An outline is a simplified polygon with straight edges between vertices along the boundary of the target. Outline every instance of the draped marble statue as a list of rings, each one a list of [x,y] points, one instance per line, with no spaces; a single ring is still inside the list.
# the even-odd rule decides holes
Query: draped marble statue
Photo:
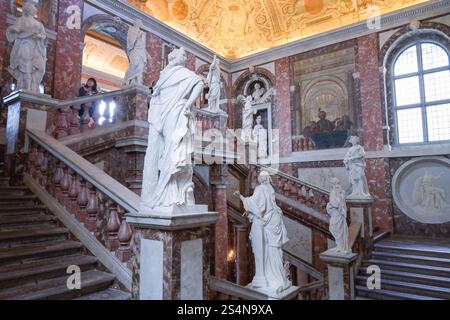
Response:
[[[221,84],[220,79],[221,75],[220,70],[220,62],[216,55],[215,55],[211,64],[207,78],[207,84],[209,88],[208,97],[208,107],[205,109],[214,113],[219,113],[224,112],[220,108],[220,104]]]
[[[154,88],[148,116],[149,128],[148,146],[145,158],[143,177],[141,211],[151,210],[157,207],[185,206],[195,204],[192,179],[193,171],[192,156],[194,149],[193,140],[195,125],[191,110],[192,106],[203,90],[204,84],[203,79],[185,67],[187,59],[184,47],[171,52],[168,57],[169,63],[161,73],[160,78]]]
[[[371,198],[368,188],[367,180],[365,174],[366,163],[365,158],[365,152],[363,147],[359,143],[359,137],[355,136],[350,136],[349,143],[353,145],[349,149],[344,159],[344,165],[348,172],[351,185],[352,185],[352,192],[348,198]]]
[[[47,36],[43,24],[34,18],[37,13],[37,9],[33,3],[25,2],[23,8],[23,15],[17,19],[13,25],[7,28],[6,33],[7,40],[13,44],[10,57],[10,65],[8,70],[17,82],[16,89],[28,90],[32,92],[39,93],[39,87],[45,74],[47,55]]]
[[[253,118],[257,111],[256,110],[253,106],[252,102],[253,98],[251,95],[246,97],[240,95],[237,99],[242,105],[243,103],[242,120],[242,138],[245,142],[246,141],[250,140],[252,132],[254,120]]]
[[[141,29],[142,25],[142,21],[138,19],[134,20],[134,25],[129,28],[127,36],[127,53],[129,61],[129,67],[125,75],[125,85],[139,84],[142,85],[143,83],[143,72],[146,65],[147,65],[148,55],[146,47],[145,33]]]
[[[257,144],[258,156],[258,158],[263,159],[267,158],[268,156],[267,148],[268,142],[268,132],[261,123],[262,122],[262,118],[259,114],[256,119],[256,124],[253,129],[253,136]]]
[[[330,191],[330,198],[326,208],[327,212],[330,217],[329,228],[330,233],[332,234],[336,242],[336,246],[333,251],[344,254],[351,253],[351,249],[349,247],[349,238],[347,221],[346,220],[347,216],[346,195],[345,191],[341,186],[340,181],[334,177],[330,179],[331,190]]]
[[[283,263],[283,251],[282,246],[288,242],[287,232],[283,220],[282,211],[277,205],[275,199],[275,192],[271,184],[270,176],[268,172],[262,171],[258,178],[259,185],[255,188],[253,196],[247,197],[243,197],[237,190],[234,194],[240,198],[244,205],[248,218],[252,224],[250,234],[250,238],[255,259],[255,276],[251,284],[252,287],[267,293],[279,294],[292,286]]]

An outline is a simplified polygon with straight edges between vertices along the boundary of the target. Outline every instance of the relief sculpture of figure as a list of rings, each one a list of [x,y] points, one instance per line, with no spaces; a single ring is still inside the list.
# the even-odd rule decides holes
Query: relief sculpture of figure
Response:
[[[352,192],[349,198],[371,198],[368,188],[367,180],[365,174],[366,163],[365,158],[365,152],[363,147],[359,143],[359,137],[355,136],[351,136],[348,143],[352,144],[347,153],[344,159],[344,165],[348,172],[351,185],[352,185]]]
[[[127,36],[127,53],[129,60],[129,67],[126,73],[125,78],[125,85],[139,84],[142,85],[143,83],[143,73],[144,69],[147,64],[148,56],[146,49],[145,34],[140,28],[142,27],[142,20],[136,19],[133,26],[129,28]]]
[[[340,253],[344,254],[351,253],[351,250],[349,246],[349,242],[348,227],[346,219],[347,215],[346,194],[342,187],[341,187],[339,179],[332,177],[330,181],[331,188],[329,202],[326,208],[327,212],[330,217],[329,228],[330,233],[332,234],[334,238],[337,246],[333,249],[336,253]]]
[[[217,113],[224,112],[220,108],[220,100],[221,88],[220,75],[221,77],[220,70],[220,62],[216,55],[214,58],[209,70],[207,78],[207,84],[209,88],[208,97],[208,107],[205,109],[213,113]]]
[[[193,105],[202,92],[204,85],[203,78],[185,67],[187,59],[184,48],[173,50],[169,55],[169,63],[161,73],[153,92],[148,116],[149,126],[148,148],[146,152],[144,165],[141,208],[142,211],[151,210],[157,207],[163,207],[195,205],[192,180],[193,172],[192,156],[194,151],[194,141],[195,125],[192,110]]]
[[[39,87],[45,74],[47,55],[47,36],[43,24],[33,17],[37,14],[37,10],[33,3],[25,2],[23,8],[23,15],[17,19],[13,25],[7,28],[6,33],[7,40],[14,45],[13,46],[10,57],[10,65],[8,70],[17,82],[16,88],[30,91],[36,93],[40,92]]]
[[[270,176],[268,172],[262,171],[258,178],[259,185],[255,189],[253,195],[249,197],[243,197],[237,190],[234,195],[239,196],[244,205],[248,218],[252,224],[250,235],[253,251],[255,258],[255,276],[252,282],[251,286],[265,292],[279,294],[292,286],[283,263],[283,245],[289,241],[284,223],[282,210],[277,205],[275,199],[275,192],[271,184]]]
[[[444,189],[437,187],[435,183],[441,176],[435,176],[431,175],[426,171],[424,175],[416,180],[413,191],[413,198],[414,204],[431,211],[440,210],[447,206],[446,199],[446,193]]]

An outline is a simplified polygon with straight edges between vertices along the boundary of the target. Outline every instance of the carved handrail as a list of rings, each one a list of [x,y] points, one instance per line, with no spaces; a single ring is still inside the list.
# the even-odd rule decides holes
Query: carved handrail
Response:
[[[44,132],[35,130],[26,130],[29,138],[29,155],[26,167],[28,176],[51,196],[82,224],[107,248],[121,261],[131,268],[131,260],[133,231],[124,218],[126,213],[136,213],[139,209],[140,197],[67,147]]]

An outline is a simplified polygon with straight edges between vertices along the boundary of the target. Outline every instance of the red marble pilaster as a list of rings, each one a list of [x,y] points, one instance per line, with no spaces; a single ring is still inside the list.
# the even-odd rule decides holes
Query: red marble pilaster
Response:
[[[381,85],[379,75],[378,46],[379,42],[377,32],[369,35],[358,38],[358,68],[360,79],[361,101],[362,123],[362,141],[366,150],[367,151],[383,150],[382,108],[381,103]]]
[[[6,37],[7,22],[8,2],[7,0],[0,0],[0,83],[4,85],[5,82],[3,78],[3,72],[7,72],[5,69],[7,61],[7,47],[8,45]]]
[[[196,67],[195,69],[196,56],[192,53],[188,52],[186,52],[187,54],[187,62],[186,67],[191,70],[195,72]]]
[[[149,32],[148,31],[146,37],[147,45],[146,43],[147,51],[150,56],[146,69],[144,73],[144,85],[150,87],[157,83],[158,78],[159,80],[159,75],[161,70],[162,56],[162,39],[155,35]]]
[[[215,276],[221,278],[226,279],[228,274],[228,263],[227,259],[228,253],[228,225],[227,208],[226,185],[213,185],[213,193],[214,211],[219,213],[218,219],[215,228]]]
[[[235,225],[236,257],[236,283],[244,286],[249,283],[249,248],[248,227],[244,225]]]
[[[384,145],[383,140],[383,122],[381,96],[381,84],[379,74],[379,41],[377,32],[369,35],[358,38],[358,54],[357,61],[360,80],[362,121],[361,128],[361,136],[363,145],[366,151],[378,151],[383,150]],[[375,199],[373,210],[373,222],[374,226],[384,230],[390,229],[392,224],[392,219],[389,214],[389,204],[387,188],[389,179],[386,175],[386,170],[383,159],[372,159],[367,161],[367,166],[366,173],[370,191]]]
[[[84,0],[59,0],[58,30],[56,44],[56,51],[54,79],[54,88],[53,97],[60,99],[66,99],[77,96],[78,90],[80,86],[82,57],[81,40],[81,28],[68,29],[67,22],[72,13],[67,13],[66,10],[69,6],[75,5],[79,6],[82,15]]]

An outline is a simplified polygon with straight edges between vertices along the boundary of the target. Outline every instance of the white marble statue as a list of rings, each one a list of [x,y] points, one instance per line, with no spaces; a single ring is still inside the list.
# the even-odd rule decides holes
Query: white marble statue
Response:
[[[148,54],[146,49],[146,45],[145,34],[141,29],[142,25],[142,20],[136,19],[133,26],[130,26],[127,36],[127,53],[129,61],[129,67],[125,75],[125,85],[143,84],[143,72],[148,60]]]
[[[149,210],[160,207],[195,205],[192,177],[193,173],[192,156],[194,149],[193,141],[195,125],[191,108],[203,90],[204,84],[203,78],[185,67],[187,60],[184,47],[171,52],[168,57],[169,63],[161,73],[153,92],[148,116],[149,128],[148,146],[145,158],[143,177],[141,211]]]
[[[40,92],[39,87],[45,74],[47,55],[47,36],[43,24],[33,17],[37,14],[37,10],[34,4],[30,2],[25,2],[23,8],[23,15],[17,19],[13,25],[7,28],[6,33],[7,40],[14,45],[13,46],[10,57],[10,65],[8,70],[17,81],[16,90],[26,90],[38,93]]]
[[[242,138],[245,142],[246,141],[250,140],[252,132],[254,120],[254,116],[257,112],[255,108],[253,106],[252,100],[253,100],[252,96],[249,96],[245,97],[241,95],[237,99],[242,105],[243,103],[242,120]]]
[[[330,216],[329,229],[335,240],[337,246],[332,250],[338,253],[347,254],[352,252],[349,246],[349,240],[348,227],[346,219],[347,217],[346,194],[341,185],[339,179],[334,177],[330,179],[330,186],[331,186],[329,202],[326,208],[328,215]]]
[[[248,197],[244,197],[240,195],[239,191],[235,191],[235,196],[239,196],[244,205],[248,218],[252,224],[250,234],[250,238],[255,259],[255,276],[250,287],[266,292],[274,294],[279,294],[292,286],[283,263],[283,253],[282,246],[288,242],[287,232],[283,220],[282,211],[277,205],[275,199],[275,193],[271,183],[270,175],[267,171],[262,171],[258,178],[260,184],[256,187],[252,196]]]
[[[260,83],[256,82],[254,85],[254,90],[252,93],[252,97],[254,102],[257,103],[259,102],[266,92],[264,88],[261,88],[261,87]]]
[[[435,211],[439,211],[447,206],[446,199],[446,193],[444,189],[437,187],[435,181],[439,180],[442,176],[434,176],[429,174],[426,170],[425,174],[417,179],[414,185],[413,194],[413,198],[414,204],[427,210],[432,212]]]
[[[220,80],[221,75],[220,70],[220,61],[215,54],[212,64],[211,64],[207,78],[207,86],[209,87],[208,98],[208,107],[205,109],[214,113],[219,113],[224,112],[220,108],[221,81]]]
[[[263,159],[267,158],[268,154],[267,150],[268,140],[268,133],[267,131],[261,123],[262,122],[262,118],[259,114],[256,119],[256,124],[253,129],[253,136],[257,144],[258,156],[258,158]]]
[[[359,143],[359,138],[356,136],[350,136],[349,143],[353,145],[349,149],[344,159],[344,165],[348,172],[351,185],[352,185],[352,192],[348,198],[371,198],[371,196],[368,189],[368,185],[365,173],[366,164],[365,159],[365,152],[363,147]]]

